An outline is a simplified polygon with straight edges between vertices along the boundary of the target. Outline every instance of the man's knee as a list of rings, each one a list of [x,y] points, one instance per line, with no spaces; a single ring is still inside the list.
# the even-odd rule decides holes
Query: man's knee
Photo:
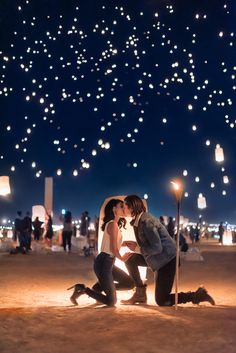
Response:
[[[166,300],[165,301],[160,299],[158,299],[157,301],[156,299],[156,304],[159,306],[172,306],[173,305],[170,301]]]
[[[127,260],[125,263],[126,267],[130,267],[137,266],[136,261],[136,260],[135,256],[133,256],[131,255]]]
[[[116,306],[115,305],[117,302],[116,296],[115,298],[113,297],[108,297],[107,300],[107,305],[110,307]]]

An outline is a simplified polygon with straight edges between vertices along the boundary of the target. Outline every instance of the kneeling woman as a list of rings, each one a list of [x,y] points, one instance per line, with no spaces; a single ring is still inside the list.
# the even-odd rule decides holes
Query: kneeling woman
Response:
[[[83,284],[77,284],[69,288],[70,289],[74,288],[74,292],[70,298],[71,302],[75,305],[78,305],[76,300],[81,294],[86,294],[90,297],[100,302],[109,306],[115,306],[117,299],[116,294],[116,290],[112,273],[112,271],[116,257],[124,261],[126,260],[129,255],[128,253],[121,256],[119,252],[122,242],[122,237],[120,229],[124,225],[123,212],[123,202],[118,199],[111,199],[105,207],[102,229],[104,231],[101,248],[101,251],[94,261],[94,270],[99,282],[101,290],[106,294],[102,294],[101,291],[96,291],[87,287]]]

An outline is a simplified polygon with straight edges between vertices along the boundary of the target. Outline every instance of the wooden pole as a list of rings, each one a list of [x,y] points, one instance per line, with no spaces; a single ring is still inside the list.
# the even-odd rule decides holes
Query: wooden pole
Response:
[[[179,275],[179,247],[180,229],[180,200],[177,200],[177,226],[176,243],[176,266],[175,283],[175,310],[179,309],[178,308],[178,293]]]

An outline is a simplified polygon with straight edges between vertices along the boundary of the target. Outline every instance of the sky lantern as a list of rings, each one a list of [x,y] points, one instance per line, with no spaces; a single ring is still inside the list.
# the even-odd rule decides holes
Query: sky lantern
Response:
[[[45,207],[42,205],[35,205],[33,206],[32,207],[32,220],[36,220],[35,219],[37,216],[41,222],[45,222],[46,212]]]
[[[198,207],[199,209],[203,209],[206,208],[206,199],[201,192],[198,197],[197,203],[198,201]]]
[[[224,175],[223,178],[223,180],[224,184],[228,184],[229,183],[229,179],[228,176]]]
[[[224,160],[224,155],[223,148],[219,146],[221,145],[217,144],[215,150],[215,160],[218,162],[223,162]]]
[[[0,176],[0,194],[1,196],[5,196],[11,193],[9,178],[8,176]]]

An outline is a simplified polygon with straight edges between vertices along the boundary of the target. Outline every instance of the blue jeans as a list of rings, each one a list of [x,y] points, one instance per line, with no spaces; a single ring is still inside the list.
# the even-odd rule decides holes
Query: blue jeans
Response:
[[[134,288],[134,282],[132,278],[125,272],[115,265],[114,265],[112,269],[113,282],[114,280],[116,290],[129,290]],[[103,290],[99,282],[97,282],[93,285],[92,289],[96,291],[97,292],[102,292]]]
[[[94,264],[94,270],[97,277],[102,290],[105,294],[99,293],[89,288],[85,289],[86,294],[100,302],[109,306],[113,306],[115,305],[117,301],[115,284],[113,279],[112,270],[114,264],[115,258],[111,257],[109,254],[102,252],[96,257]]]

